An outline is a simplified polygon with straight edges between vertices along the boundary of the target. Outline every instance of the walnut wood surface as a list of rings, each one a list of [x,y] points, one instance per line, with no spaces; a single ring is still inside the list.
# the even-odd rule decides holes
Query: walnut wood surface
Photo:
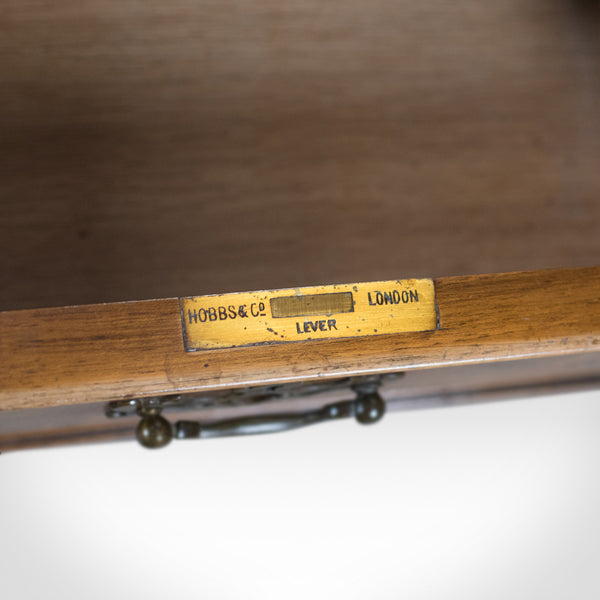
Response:
[[[3,0],[0,19],[0,307],[4,310],[335,283],[595,265],[600,263],[600,26],[598,4],[595,0],[465,0],[391,1],[243,0],[239,2],[175,0],[82,0],[78,1]],[[160,321],[157,335],[176,336],[164,315],[169,303],[147,305],[145,314]],[[123,306],[117,327],[131,309]],[[102,309],[94,309],[94,319],[104,319]]]
[[[185,353],[178,299],[0,312],[0,406],[3,410],[88,403],[134,397],[312,379],[492,361],[591,352],[600,352],[600,267],[578,269],[552,270],[509,274],[444,278],[435,281],[440,327],[435,331],[201,351]]]

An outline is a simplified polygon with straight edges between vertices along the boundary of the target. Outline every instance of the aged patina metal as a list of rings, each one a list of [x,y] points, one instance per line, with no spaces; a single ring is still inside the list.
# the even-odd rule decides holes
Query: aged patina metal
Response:
[[[385,412],[385,403],[378,390],[385,377],[399,377],[395,374],[358,377],[322,383],[293,384],[232,390],[218,397],[184,396],[158,397],[112,402],[106,407],[106,415],[110,418],[119,418],[137,413],[141,418],[136,430],[136,438],[143,447],[155,449],[166,446],[173,439],[196,439],[281,432],[332,420],[353,417],[361,424],[372,424],[381,419]],[[207,423],[194,420],[179,420],[172,425],[162,414],[163,410],[201,409],[218,405],[247,404],[307,396],[339,389],[348,389],[356,394],[355,399],[331,403],[317,409],[295,413],[280,413],[224,419]]]

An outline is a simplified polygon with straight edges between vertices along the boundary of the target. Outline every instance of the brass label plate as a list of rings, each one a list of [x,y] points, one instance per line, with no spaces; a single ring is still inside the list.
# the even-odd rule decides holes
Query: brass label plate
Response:
[[[179,298],[186,351],[237,347],[260,344],[369,336],[433,330],[437,328],[437,315],[434,284],[431,279],[400,280],[261,291]]]

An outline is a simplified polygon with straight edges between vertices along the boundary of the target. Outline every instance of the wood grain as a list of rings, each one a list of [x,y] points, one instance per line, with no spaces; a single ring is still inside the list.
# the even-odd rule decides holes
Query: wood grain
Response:
[[[111,399],[392,370],[408,371],[530,357],[584,357],[592,375],[599,348],[600,173],[600,4],[593,0],[499,0],[491,4],[471,0],[415,2],[383,0],[322,3],[312,0],[218,2],[105,0],[53,3],[46,0],[5,0],[0,20],[0,301],[0,405],[0,431],[17,413],[35,410],[82,410]],[[405,278],[435,276],[442,329],[436,332],[191,354],[184,353],[176,297],[247,290]],[[129,430],[110,431],[95,418],[72,427],[70,440],[129,435]],[[475,273],[556,268],[589,268],[471,277]],[[118,304],[97,304],[147,298],[172,299]]]
[[[577,0],[426,1],[390,0],[323,2],[312,0],[171,1],[91,0],[52,2],[45,0],[3,0],[0,27],[0,308],[5,310],[336,283],[594,265],[600,263],[600,27],[598,2]]]
[[[390,413],[413,410],[472,405],[484,402],[518,398],[520,400],[534,396],[573,392],[600,388],[600,358],[597,353],[579,353],[550,357],[464,365],[449,367],[415,370],[395,379],[386,378],[380,391]],[[133,440],[139,417],[132,416],[109,420],[105,415],[106,403],[97,403],[4,411],[0,411],[0,452],[58,445],[124,440]],[[255,403],[245,406],[214,406],[192,410],[168,409],[163,413],[172,423],[179,419],[196,420],[207,423],[225,419],[276,413],[296,413],[311,410],[333,402],[348,400],[354,396],[349,386],[310,396]],[[207,393],[214,400],[218,400],[218,395]]]
[[[481,362],[593,352],[600,358],[600,267],[436,279],[435,284],[440,323],[440,330],[348,339],[281,344],[186,353],[184,349],[178,299],[16,311],[0,313],[0,408],[4,410],[86,403],[181,392],[216,389],[378,372],[399,371]]]

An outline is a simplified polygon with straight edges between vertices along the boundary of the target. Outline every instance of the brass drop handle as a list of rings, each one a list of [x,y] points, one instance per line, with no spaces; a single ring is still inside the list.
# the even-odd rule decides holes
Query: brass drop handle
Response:
[[[178,421],[173,425],[161,415],[159,407],[140,408],[139,413],[142,418],[136,430],[136,437],[140,444],[147,448],[160,448],[166,446],[173,439],[199,439],[230,436],[266,434],[290,430],[331,420],[353,417],[361,424],[371,424],[380,420],[385,412],[385,402],[378,392],[376,385],[369,383],[352,386],[357,395],[354,400],[332,403],[313,411],[294,414],[275,414],[227,419],[210,423],[201,423],[197,421],[185,420]]]

